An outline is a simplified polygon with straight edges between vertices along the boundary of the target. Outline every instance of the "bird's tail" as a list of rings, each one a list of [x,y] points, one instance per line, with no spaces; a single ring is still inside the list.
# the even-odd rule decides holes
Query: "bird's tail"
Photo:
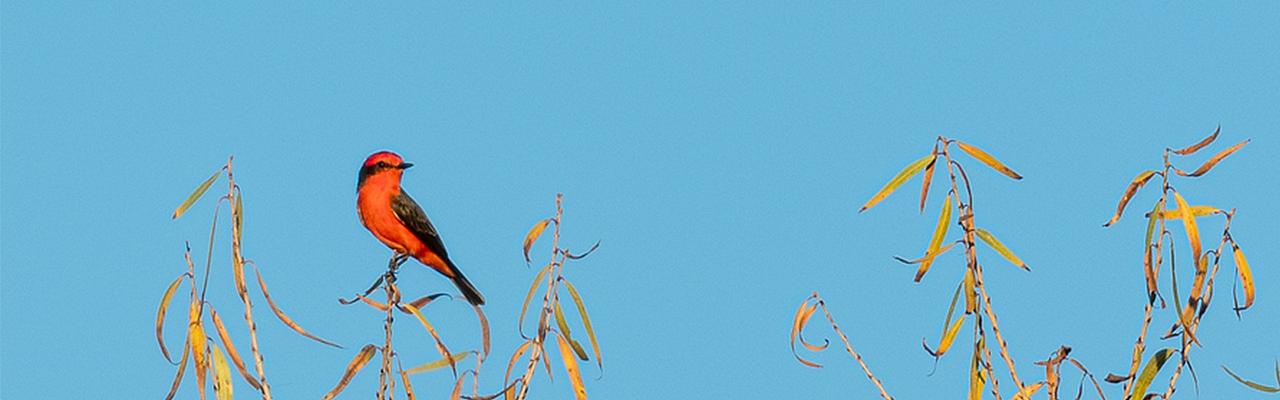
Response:
[[[461,293],[470,304],[478,306],[485,304],[484,298],[471,282],[463,275],[459,269],[454,266],[450,261],[449,265],[452,270],[453,274],[452,280],[455,284]]]

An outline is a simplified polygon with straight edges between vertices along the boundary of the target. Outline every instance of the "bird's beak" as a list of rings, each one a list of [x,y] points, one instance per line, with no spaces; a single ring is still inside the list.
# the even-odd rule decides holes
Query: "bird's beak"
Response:
[[[409,163],[402,163],[396,168],[403,170],[411,167],[415,164]]]

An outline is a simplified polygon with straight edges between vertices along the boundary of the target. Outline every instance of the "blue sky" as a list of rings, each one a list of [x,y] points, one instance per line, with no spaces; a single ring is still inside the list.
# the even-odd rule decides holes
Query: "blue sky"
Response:
[[[1216,399],[1254,396],[1220,372],[1221,363],[1259,381],[1271,376],[1280,320],[1276,183],[1280,92],[1279,6],[1267,1],[1184,8],[1166,4],[921,4],[691,5],[684,2],[647,2],[641,5],[406,5],[7,3],[2,6],[0,285],[0,398],[156,398],[166,392],[174,370],[159,354],[152,331],[156,305],[166,284],[181,271],[184,240],[202,255],[213,203],[206,198],[176,223],[168,215],[192,188],[233,154],[246,205],[244,253],[261,265],[276,300],[307,329],[348,346],[332,350],[295,335],[260,308],[258,323],[276,398],[315,398],[330,389],[359,345],[381,341],[380,315],[364,307],[341,307],[333,300],[365,287],[384,267],[388,251],[361,227],[354,211],[356,173],[365,155],[390,148],[415,164],[404,185],[427,210],[460,267],[488,297],[495,352],[482,377],[482,387],[497,390],[505,360],[520,342],[513,322],[534,271],[523,263],[519,242],[530,225],[552,213],[554,193],[565,192],[565,244],[580,249],[602,239],[600,251],[567,271],[587,301],[605,353],[604,378],[587,382],[594,398],[871,397],[875,392],[852,361],[836,350],[811,357],[828,367],[817,371],[795,363],[786,341],[793,313],[804,296],[819,290],[856,346],[893,395],[903,399],[959,395],[967,384],[967,350],[951,353],[929,377],[933,360],[918,345],[922,336],[934,341],[963,260],[947,255],[920,284],[890,256],[919,254],[937,216],[917,213],[913,184],[864,215],[854,211],[902,166],[926,153],[938,133],[963,139],[996,155],[1027,178],[1017,183],[970,163],[981,221],[1034,268],[1022,273],[984,252],[990,292],[1022,377],[1043,375],[1033,364],[1064,343],[1099,376],[1124,370],[1142,313],[1141,214],[1157,193],[1144,191],[1118,226],[1102,229],[1127,181],[1141,170],[1158,167],[1163,147],[1191,144],[1222,124],[1219,148],[1249,137],[1254,141],[1205,177],[1178,185],[1192,202],[1239,209],[1232,231],[1255,266],[1259,303],[1239,321],[1221,299],[1206,316],[1193,357],[1202,395]],[[453,347],[475,346],[474,323],[463,301],[431,305],[427,312]],[[209,298],[222,309],[236,309],[225,242],[217,248]],[[428,337],[404,318],[399,346],[407,361],[435,359]],[[412,263],[400,280],[404,288],[423,293],[454,289],[442,278]],[[448,393],[446,373],[416,377],[419,395]],[[345,398],[369,398],[377,375],[368,369],[347,389]],[[537,398],[568,397],[566,380],[536,384]],[[180,317],[170,320],[167,340],[178,348]],[[1220,300],[1231,282],[1228,268],[1219,280]],[[1182,379],[1179,394],[1192,396],[1191,379]],[[196,397],[189,382],[179,397]]]

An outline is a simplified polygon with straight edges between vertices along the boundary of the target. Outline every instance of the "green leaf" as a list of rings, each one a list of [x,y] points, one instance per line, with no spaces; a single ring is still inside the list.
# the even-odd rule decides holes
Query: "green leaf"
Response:
[[[1166,348],[1158,351],[1152,355],[1143,369],[1135,383],[1135,385],[1129,400],[1135,400],[1144,398],[1147,389],[1150,385],[1159,371],[1174,352],[1176,351],[1171,348]]]
[[[998,252],[1004,258],[1015,265],[1026,270],[1030,270],[1026,264],[993,235],[984,229],[978,228],[976,231],[977,236],[984,242]]]
[[[588,335],[590,341],[593,348],[593,352],[597,361],[598,367],[602,369],[602,361],[600,348],[585,306],[583,301],[576,288],[566,279],[562,279],[562,281],[569,292],[576,305],[583,322],[583,325]]]
[[[407,374],[414,374],[432,371],[458,362],[464,359],[473,353],[473,351],[453,353],[449,358],[444,358],[417,366],[404,371]]]
[[[220,169],[211,176],[194,190],[183,203],[179,205],[172,215],[172,219],[177,219],[204,194],[221,174],[224,170]]]

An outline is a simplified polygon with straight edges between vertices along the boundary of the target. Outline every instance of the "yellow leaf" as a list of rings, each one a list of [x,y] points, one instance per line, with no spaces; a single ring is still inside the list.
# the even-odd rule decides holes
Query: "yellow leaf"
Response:
[[[1030,270],[1027,265],[989,232],[983,229],[979,228],[975,232],[978,237],[995,250],[1004,258],[1015,265],[1026,270]]]
[[[583,400],[587,399],[586,389],[578,367],[577,361],[572,350],[563,335],[556,335],[559,350],[564,367],[572,383],[576,400]]]
[[[909,164],[896,175],[869,200],[860,208],[859,212],[863,212],[888,197],[894,191],[913,176],[921,171],[935,160],[936,156],[932,154],[914,161]]]
[[[168,352],[163,339],[163,326],[166,313],[171,300],[176,290],[184,279],[191,275],[188,273],[183,273],[168,286],[161,299],[157,314],[156,323],[156,337],[163,355],[172,365],[173,361]]]
[[[1023,179],[1020,175],[994,158],[993,156],[978,148],[957,140],[955,142],[960,149],[972,157],[1001,173],[1013,179],[1018,180]]]
[[[184,341],[184,346],[178,363],[177,364],[179,368],[169,391],[165,399],[168,400],[172,400],[182,381],[187,363],[186,361],[190,352],[190,340]]]
[[[219,347],[213,345],[214,365],[214,389],[216,400],[231,400],[233,397],[233,389],[230,369],[226,359]]]
[[[1153,217],[1166,220],[1173,219],[1180,219],[1184,211],[1183,209],[1174,209],[1172,210],[1166,210],[1147,214],[1146,217],[1151,218]],[[1198,206],[1191,206],[1190,211],[1193,217],[1201,217],[1223,212],[1222,210],[1211,206],[1196,205]]]
[[[205,181],[194,190],[175,210],[172,215],[171,219],[177,219],[205,193],[222,172],[223,170],[219,169]]]
[[[349,363],[336,387],[326,394],[323,398],[325,400],[330,400],[342,391],[349,383],[356,373],[360,371],[364,366],[370,362],[377,349],[374,345],[370,344],[364,346],[358,354]]]
[[[1192,298],[1198,298],[1203,277],[1201,271],[1205,266],[1200,262],[1202,246],[1196,222],[1194,218],[1193,214],[1184,212],[1179,215],[1183,223],[1192,251],[1192,259],[1195,264],[1195,268],[1197,272],[1197,278],[1192,288]],[[1192,208],[1179,193],[1174,192],[1175,200],[1179,209],[1187,210]]]
[[[977,303],[974,268],[968,267],[965,270],[963,285],[965,296],[965,306],[966,314],[972,313],[977,310]]]
[[[958,332],[963,325],[965,318],[961,317],[956,319],[946,333],[940,340],[937,350],[932,350],[926,345],[924,345],[925,350],[933,357],[938,358],[942,356],[947,352]]]
[[[205,383],[207,378],[207,371],[209,366],[207,342],[207,336],[203,329],[201,321],[199,301],[193,299],[189,309],[188,340],[191,348],[198,386],[202,398],[204,398]]]
[[[1211,135],[1194,144],[1182,149],[1172,151],[1176,154],[1181,155],[1189,155],[1211,144],[1218,136],[1220,132],[1220,124]]]
[[[552,220],[550,219],[544,219],[535,224],[527,234],[523,241],[523,251],[526,262],[531,262],[530,253],[531,247],[547,227]]]
[[[1175,168],[1176,173],[1182,176],[1193,177],[1198,177],[1206,173],[1219,163],[1222,159],[1238,150],[1251,141],[1249,140],[1245,140],[1217,154],[1208,160],[1195,170],[1189,174]]]
[[[951,201],[952,197],[948,195],[945,200],[940,211],[939,218],[925,255],[937,252],[946,235],[949,226],[951,215]],[[933,257],[922,261],[914,280],[918,283],[934,261]]]
[[[1120,199],[1116,212],[1110,220],[1102,226],[1106,227],[1112,225],[1120,218],[1127,204],[1135,193],[1155,175],[1155,171],[1148,170],[1141,173],[1133,179]]]
[[[1247,260],[1237,244],[1232,240],[1232,247],[1234,260],[1245,296],[1245,305],[1234,308],[1237,312],[1247,309],[1254,303],[1255,291],[1253,276]]]
[[[1042,382],[1036,382],[1036,383],[1024,386],[1013,398],[1013,400],[1028,400],[1038,391],[1043,387],[1044,383]]]

